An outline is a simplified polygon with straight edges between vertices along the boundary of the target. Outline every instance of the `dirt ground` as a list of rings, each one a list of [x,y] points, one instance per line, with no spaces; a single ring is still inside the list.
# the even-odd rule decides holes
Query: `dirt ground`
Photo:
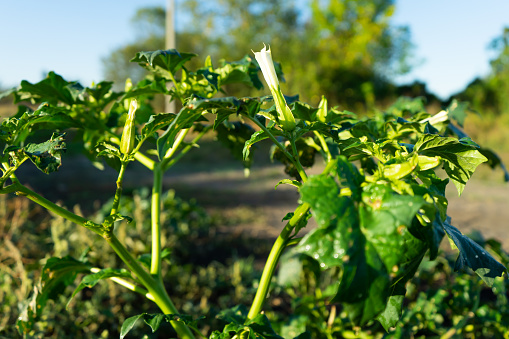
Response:
[[[242,170],[232,170],[210,174],[204,173],[182,174],[165,177],[165,185],[172,187],[179,193],[195,196],[200,203],[213,213],[224,213],[240,221],[239,225],[235,226],[235,231],[242,232],[248,232],[256,236],[276,237],[284,224],[281,221],[285,214],[294,210],[298,200],[298,193],[294,187],[286,185],[280,185],[275,191],[274,186],[280,179],[285,178],[282,166],[272,166],[265,168],[252,169],[250,177],[245,178]],[[476,230],[480,231],[485,238],[494,238],[502,242],[505,249],[509,251],[509,183],[488,181],[474,178],[468,183],[460,198],[452,182],[448,188],[447,194],[449,201],[449,214],[452,219],[452,224],[465,234]],[[308,227],[314,227],[312,222]]]

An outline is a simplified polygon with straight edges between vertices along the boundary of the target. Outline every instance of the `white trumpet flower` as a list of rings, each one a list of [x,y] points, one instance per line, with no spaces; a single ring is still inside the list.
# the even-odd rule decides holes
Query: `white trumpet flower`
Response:
[[[259,52],[253,52],[260,67],[265,80],[273,96],[279,120],[283,129],[284,130],[289,132],[295,130],[296,123],[293,114],[287,104],[280,87],[271,54],[270,46],[268,50],[264,44],[264,48]]]

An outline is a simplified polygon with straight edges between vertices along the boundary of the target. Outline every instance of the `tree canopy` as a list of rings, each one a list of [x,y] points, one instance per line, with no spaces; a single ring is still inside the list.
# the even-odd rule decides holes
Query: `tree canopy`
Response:
[[[395,27],[389,22],[394,12],[394,0],[311,0],[307,8],[298,8],[296,1],[270,0],[217,0],[205,3],[195,0],[185,0],[178,3],[179,11],[185,11],[190,20],[181,25],[179,15],[177,25],[177,50],[196,53],[202,58],[195,61],[201,63],[208,54],[214,62],[227,55],[230,61],[238,60],[251,51],[263,47],[263,42],[271,46],[275,60],[281,62],[287,82],[282,88],[287,95],[300,94],[302,99],[317,105],[320,97],[306,97],[304,93],[324,93],[332,104],[339,104],[345,108],[358,109],[357,103],[369,105],[376,97],[389,95],[391,90],[388,80],[391,75],[408,72],[410,68],[409,52],[412,48],[408,27]],[[140,9],[133,17],[133,23],[137,28],[136,41],[115,50],[103,60],[105,75],[109,80],[121,81],[129,77],[136,82],[143,75],[136,65],[130,65],[129,61],[137,51],[146,50],[164,49],[164,33],[165,9],[158,7]],[[229,88],[230,94],[239,95],[239,88]]]

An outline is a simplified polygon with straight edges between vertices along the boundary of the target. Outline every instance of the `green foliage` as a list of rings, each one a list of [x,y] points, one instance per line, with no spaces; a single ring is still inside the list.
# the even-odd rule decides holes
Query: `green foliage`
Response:
[[[28,100],[41,105],[37,111],[23,110],[0,125],[4,155],[1,193],[20,193],[53,213],[99,234],[128,269],[117,268],[119,262],[103,264],[98,259],[98,269],[84,260],[76,260],[69,256],[48,259],[41,275],[41,288],[36,289],[19,323],[20,332],[29,333],[35,320],[40,317],[48,299],[54,299],[75,281],[78,273],[86,273],[71,297],[107,278],[153,301],[163,313],[145,312],[126,319],[120,331],[121,338],[134,329],[140,317],[155,331],[168,321],[178,337],[192,338],[198,311],[183,300],[176,307],[169,295],[183,295],[192,300],[203,296],[190,288],[201,289],[185,270],[186,260],[197,260],[201,246],[188,227],[186,233],[172,222],[198,220],[196,232],[200,235],[205,218],[192,207],[175,206],[175,199],[162,193],[164,172],[196,146],[208,130],[248,168],[253,162],[252,148],[267,138],[274,144],[270,157],[285,165],[286,174],[294,178],[279,181],[292,184],[300,194],[299,205],[283,219],[287,222],[273,246],[257,286],[254,300],[250,300],[253,289],[234,283],[237,304],[252,303],[249,309],[218,301],[221,310],[210,310],[208,330],[212,338],[280,338],[267,315],[262,312],[274,272],[284,250],[293,245],[294,272],[310,270],[316,293],[295,302],[303,309],[303,317],[279,327],[296,338],[308,338],[317,329],[309,324],[327,312],[329,303],[342,309],[341,324],[333,328],[335,315],[327,323],[329,335],[353,326],[376,327],[375,319],[388,332],[405,316],[405,298],[408,285],[426,256],[436,260],[442,239],[446,234],[460,251],[454,269],[472,269],[489,286],[494,286],[507,270],[489,252],[453,227],[447,214],[446,186],[451,179],[460,194],[477,167],[488,160],[461,128],[464,122],[466,106],[458,101],[434,116],[426,112],[421,100],[401,99],[388,109],[363,118],[337,107],[329,108],[325,97],[317,109],[300,101],[298,96],[288,97],[278,96],[279,104],[284,101],[297,123],[290,129],[285,127],[269,97],[247,97],[223,96],[230,85],[241,84],[260,88],[259,65],[248,56],[235,63],[224,62],[214,69],[211,58],[207,58],[203,67],[189,68],[193,54],[169,50],[139,52],[132,60],[150,73],[134,86],[128,82],[124,91],[116,92],[110,82],[84,88],[53,73],[36,85],[25,82],[13,93],[15,100]],[[100,156],[118,172],[113,199],[102,206],[94,217],[84,217],[46,199],[21,183],[16,173],[27,158],[45,173],[55,172],[61,165],[61,153],[65,148],[62,131],[71,128],[78,139],[83,152],[98,166]],[[130,161],[137,161],[153,173],[150,201],[141,206],[125,198],[123,182]],[[327,8],[336,16],[347,16],[352,10],[364,15],[355,19],[376,31],[378,17],[384,28],[391,9],[385,2],[361,10],[354,2],[346,1]],[[119,151],[126,114],[133,98],[139,103],[139,114],[129,120],[132,141],[128,156]],[[156,113],[150,102],[155,94],[168,95],[183,107],[176,113]],[[123,220],[135,222],[139,246],[129,249],[117,235]],[[310,176],[305,171],[315,164],[315,154],[321,154],[325,163],[321,174]],[[300,239],[299,234],[311,215],[318,225]],[[37,142],[35,131],[46,133],[48,129],[55,132],[49,141]],[[338,30],[333,22],[322,22],[321,32]],[[503,165],[492,151],[484,150],[493,165]],[[318,282],[323,274],[327,276],[323,294]],[[326,20],[318,4],[314,2],[315,14]],[[435,171],[441,167],[448,178],[441,178]],[[320,305],[318,315],[311,312],[316,301]],[[168,272],[163,273],[163,262],[171,262]],[[206,284],[211,284],[207,270],[202,277]],[[163,278],[168,278],[173,287],[165,287]],[[352,64],[365,62],[354,58]]]

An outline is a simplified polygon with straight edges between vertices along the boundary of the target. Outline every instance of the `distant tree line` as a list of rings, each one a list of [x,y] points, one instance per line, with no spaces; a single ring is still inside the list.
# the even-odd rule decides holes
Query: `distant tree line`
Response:
[[[394,0],[310,0],[307,8],[298,8],[295,0],[215,0],[208,2],[193,0],[177,1],[177,50],[196,53],[200,56],[193,61],[201,65],[208,54],[216,64],[221,57],[232,61],[239,60],[253,49],[260,49],[264,42],[272,47],[274,59],[281,62],[286,80],[283,89],[287,95],[299,94],[302,100],[315,104],[319,102],[321,94],[325,95],[330,103],[357,112],[365,111],[376,104],[383,106],[400,96],[423,96],[429,104],[446,105],[452,98],[442,102],[420,81],[398,87],[389,80],[398,75],[408,73],[413,65],[412,46],[408,27],[391,25],[391,20],[395,7]],[[117,49],[103,59],[105,77],[120,84],[130,77],[135,82],[144,77],[144,69],[128,61],[139,51],[165,49],[165,9],[160,7],[140,8],[131,19],[137,33],[133,42]],[[509,109],[509,28],[491,45],[500,53],[491,63],[492,72],[486,77],[474,80],[466,89],[453,97],[471,102],[473,108],[483,111],[503,112]],[[229,95],[256,95],[239,88],[228,88]]]

